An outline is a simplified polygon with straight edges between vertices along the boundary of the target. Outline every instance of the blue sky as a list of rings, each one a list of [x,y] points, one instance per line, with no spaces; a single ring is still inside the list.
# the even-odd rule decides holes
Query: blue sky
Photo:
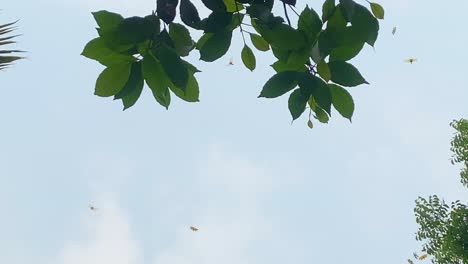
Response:
[[[29,51],[27,60],[19,62],[1,75],[0,198],[0,263],[72,264],[85,263],[139,264],[324,263],[403,263],[421,245],[413,238],[417,228],[413,213],[414,201],[419,195],[439,194],[448,199],[467,199],[468,193],[459,183],[458,168],[449,164],[450,120],[468,116],[466,66],[468,56],[463,18],[468,5],[467,1],[453,1],[450,5],[439,1],[382,0],[386,15],[375,50],[368,48],[353,62],[371,84],[350,89],[357,105],[352,125],[335,112],[329,125],[316,124],[313,130],[308,129],[304,116],[291,126],[286,97],[273,100],[257,99],[261,87],[273,72],[269,65],[274,61],[271,55],[257,53],[257,70],[251,73],[240,64],[241,37],[237,34],[230,51],[223,59],[211,64],[200,62],[196,54],[189,59],[204,72],[197,75],[201,89],[201,103],[188,104],[175,99],[168,111],[159,106],[147,90],[133,108],[123,112],[120,103],[93,95],[94,83],[103,66],[79,56],[84,45],[97,34],[90,11],[106,9],[128,15],[147,15],[154,7],[153,1],[143,0],[90,0],[78,1],[43,0],[39,1],[10,1],[2,4],[0,16],[3,23],[19,18],[19,47]],[[402,62],[409,57],[416,57],[418,62],[411,65]],[[87,207],[90,202],[100,209],[95,214]],[[188,229],[193,224],[201,230],[195,234]],[[235,66],[225,66],[232,55]],[[397,35],[391,35],[392,26],[397,26]]]

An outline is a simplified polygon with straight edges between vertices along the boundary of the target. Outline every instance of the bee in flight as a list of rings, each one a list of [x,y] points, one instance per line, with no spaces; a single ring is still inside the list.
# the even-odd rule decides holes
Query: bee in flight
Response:
[[[97,209],[97,208],[91,205],[89,205],[89,209],[92,211],[96,211]]]
[[[395,35],[397,28],[395,27],[397,26],[393,27],[392,34],[393,35]]]
[[[198,231],[198,228],[191,226],[190,225],[190,229],[195,232]]]
[[[229,61],[228,66],[230,66],[234,65],[233,58],[231,57]]]
[[[419,256],[419,258],[417,259],[421,260],[425,260],[427,258],[428,254],[426,254]]]
[[[411,64],[417,61],[417,59],[413,58],[408,58],[410,59],[405,59],[407,60],[403,61]]]
[[[414,263],[411,259],[407,259],[408,263],[410,264],[414,264]]]

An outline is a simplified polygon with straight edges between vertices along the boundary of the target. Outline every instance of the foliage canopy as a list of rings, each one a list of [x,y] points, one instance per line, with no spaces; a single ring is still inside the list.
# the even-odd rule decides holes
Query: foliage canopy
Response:
[[[266,83],[258,97],[275,98],[289,93],[288,104],[293,120],[301,116],[308,105],[315,118],[321,122],[328,122],[333,105],[342,116],[351,120],[354,110],[354,103],[350,93],[343,87],[352,87],[368,83],[356,67],[348,62],[358,55],[364,45],[374,46],[377,39],[379,28],[378,19],[384,19],[384,10],[379,4],[369,2],[370,9],[351,0],[324,0],[321,16],[307,5],[300,14],[295,11],[296,0],[201,0],[211,12],[207,18],[201,18],[195,5],[189,0],[157,0],[156,12],[144,17],[125,17],[105,10],[92,13],[98,25],[97,31],[99,36],[87,43],[81,55],[97,61],[106,67],[97,79],[95,90],[95,95],[123,100],[124,110],[134,105],[140,96],[144,82],[150,88],[157,102],[167,109],[174,95],[188,102],[199,102],[199,87],[195,74],[201,71],[183,58],[198,49],[201,61],[212,62],[217,60],[227,53],[231,45],[234,30],[239,28],[244,44],[241,54],[242,60],[246,68],[252,71],[256,68],[256,58],[252,48],[262,52],[272,52],[277,61],[270,66],[277,72]],[[272,7],[276,4],[282,5],[285,19],[275,14]],[[196,42],[192,39],[189,29],[204,32]],[[294,12],[298,17],[297,25],[293,25],[289,17],[288,10]],[[183,24],[174,22],[177,12]],[[253,28],[252,32],[245,30],[245,25]]]
[[[415,210],[417,222],[420,226],[416,236],[417,240],[424,241],[423,250],[433,256],[433,263],[444,264],[459,264],[468,263],[468,206],[459,200],[452,202],[450,206],[435,195],[427,199],[419,197],[416,201],[416,206]],[[464,165],[461,174],[462,182],[467,188],[468,140],[468,121],[464,119],[454,121],[451,125],[457,131],[451,143],[454,155],[452,163],[459,162]]]

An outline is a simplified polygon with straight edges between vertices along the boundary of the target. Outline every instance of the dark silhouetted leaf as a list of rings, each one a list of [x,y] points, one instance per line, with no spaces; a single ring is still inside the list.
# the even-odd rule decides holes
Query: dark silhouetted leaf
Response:
[[[180,7],[180,15],[181,19],[186,25],[196,29],[199,29],[199,24],[201,20],[198,11],[191,1],[189,0],[181,0]]]
[[[199,48],[201,57],[200,58],[201,60],[209,62],[214,61],[226,54],[229,48],[231,43],[232,33],[231,31],[225,31],[227,32],[222,32],[214,34],[209,36]]]
[[[190,66],[189,68],[189,77],[187,85],[185,92],[181,89],[177,87],[173,84],[169,82],[169,87],[174,94],[181,99],[188,102],[198,102],[199,100],[199,88],[198,83],[195,77],[194,78],[194,73],[196,73],[196,71],[191,70]]]
[[[135,44],[151,38],[152,34],[153,34],[154,30],[152,23],[147,19],[140,17],[132,17],[124,19],[118,28],[118,32],[120,35],[123,44],[130,43]]]
[[[168,24],[172,22],[174,19],[176,15],[176,9],[178,4],[178,0],[157,0],[157,7],[156,12],[159,18]]]
[[[348,22],[351,22],[353,18],[355,10],[355,7],[356,3],[352,0],[340,0],[340,7],[344,17]]]
[[[132,64],[131,72],[128,81],[124,87],[119,93],[115,95],[114,99],[120,99],[121,97],[124,107],[123,111],[131,107],[136,103],[140,96],[144,85],[144,81],[142,75],[142,70],[141,63],[137,62]]]
[[[226,7],[223,0],[202,0],[203,3],[206,7],[212,11],[217,12],[224,12],[226,11]]]
[[[153,57],[151,53],[148,53],[148,55],[144,57],[142,64],[142,71],[144,79],[146,83],[151,90],[156,101],[167,109],[170,104],[170,95],[168,87],[170,82],[161,64]]]
[[[356,68],[352,65],[346,62],[340,61],[334,61],[329,63],[329,67],[331,72],[331,80],[336,83],[344,86],[351,87],[357,86],[361,84],[368,84],[368,83]]]
[[[326,83],[319,78],[312,75],[308,73],[301,73],[299,80],[299,86],[305,94],[311,93],[316,103],[323,109],[330,114],[331,108],[331,96],[330,91]]]
[[[224,12],[212,12],[205,21],[204,28],[205,33],[210,32],[211,32],[215,33],[224,31],[232,21],[233,16],[232,13]]]
[[[292,116],[293,120],[295,120],[300,117],[305,110],[308,100],[310,95],[305,95],[307,94],[302,93],[300,89],[295,89],[291,94],[288,101],[288,107]]]
[[[298,83],[297,77],[299,72],[291,71],[281,72],[276,74],[267,81],[262,90],[259,97],[271,98],[275,98],[280,96],[290,91],[296,87]]]
[[[164,70],[171,81],[175,85],[183,90],[185,90],[188,80],[188,71],[185,65],[179,55],[171,48],[164,44],[157,48],[155,54],[157,58],[160,62]]]

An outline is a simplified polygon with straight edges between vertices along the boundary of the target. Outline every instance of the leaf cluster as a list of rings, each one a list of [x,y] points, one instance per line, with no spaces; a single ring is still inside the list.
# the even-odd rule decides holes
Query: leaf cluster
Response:
[[[379,29],[378,19],[384,19],[384,10],[379,4],[369,2],[370,9],[351,0],[325,0],[320,15],[314,10],[306,6],[298,16],[297,25],[292,25],[287,12],[296,5],[296,0],[202,0],[203,4],[212,12],[205,18],[201,18],[195,5],[189,0],[158,0],[156,11],[145,17],[134,17],[124,18],[120,15],[106,11],[92,13],[98,25],[97,29],[99,36],[88,43],[81,54],[99,62],[106,67],[97,79],[95,93],[99,96],[112,96],[123,101],[124,109],[131,107],[139,98],[144,82],[151,89],[157,102],[168,109],[172,94],[188,102],[199,102],[199,89],[195,74],[200,71],[182,58],[197,50],[202,61],[213,62],[225,55],[230,48],[234,30],[239,28],[244,44],[241,54],[242,61],[247,69],[254,71],[257,64],[253,48],[260,52],[271,52],[277,60],[271,66],[276,72],[264,85],[258,97],[275,98],[289,93],[288,107],[294,121],[309,107],[309,126],[311,126],[310,116],[314,113],[314,117],[325,124],[330,118],[332,106],[344,117],[351,120],[354,112],[354,101],[347,88],[368,83],[356,67],[349,62],[358,55],[365,45],[375,46]],[[279,2],[282,3],[287,21],[273,12],[273,6]],[[189,29],[204,32],[197,41],[192,40]],[[173,22],[178,13],[183,24]],[[251,32],[244,29],[242,25],[251,27]]]

